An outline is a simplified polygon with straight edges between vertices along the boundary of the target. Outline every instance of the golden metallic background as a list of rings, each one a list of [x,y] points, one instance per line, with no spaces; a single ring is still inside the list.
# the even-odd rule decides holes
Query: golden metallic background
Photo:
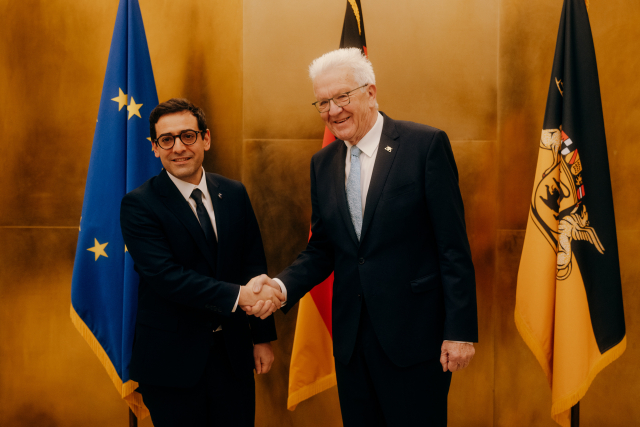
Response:
[[[454,376],[449,402],[450,426],[555,426],[550,417],[550,394],[543,372],[516,331],[513,320],[516,274],[520,257],[562,1],[558,0],[405,0],[400,2],[362,0],[369,53],[377,74],[380,108],[393,118],[416,121],[442,128],[450,135],[459,169],[470,239],[477,272],[480,334],[476,357],[468,369]],[[5,161],[0,169],[0,426],[127,426],[127,409],[99,362],[69,320],[70,287],[77,232],[94,129],[118,1],[0,0],[0,132]],[[311,105],[313,94],[305,70],[312,58],[338,47],[346,2],[281,0],[189,1],[180,2],[140,0],[160,101],[183,95],[205,108],[214,143],[205,161],[205,168],[243,181],[247,186],[263,232],[271,275],[280,272],[305,245],[310,217],[308,162],[321,143],[323,125]],[[629,345],[625,354],[597,377],[581,404],[582,427],[640,425],[640,353],[637,342],[640,327],[640,261],[640,185],[640,79],[640,3],[620,0],[590,0],[590,17],[597,55],[613,185]],[[280,338],[275,344],[276,360],[272,373],[257,378],[257,426],[341,426],[335,388],[300,404],[294,413],[286,410],[288,368],[297,310],[287,315],[275,314]],[[147,418],[140,427],[152,426]]]

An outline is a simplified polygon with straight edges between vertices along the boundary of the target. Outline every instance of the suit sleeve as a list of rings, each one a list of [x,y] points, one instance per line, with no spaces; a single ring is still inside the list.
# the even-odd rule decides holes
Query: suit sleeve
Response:
[[[445,315],[444,340],[477,342],[478,336],[475,274],[466,229],[463,203],[458,183],[458,173],[450,143],[446,134],[439,130],[434,136],[427,155],[425,173],[425,194],[438,249],[438,259],[444,293]]]
[[[293,306],[308,292],[314,287],[324,281],[334,271],[334,247],[327,234],[321,217],[317,194],[317,179],[314,158],[311,162],[311,202],[312,206],[311,235],[307,247],[287,269],[277,276],[284,284],[287,290],[287,305],[282,309],[286,313]]]
[[[121,229],[126,246],[135,263],[136,270],[152,288],[156,292],[168,300],[200,309],[213,311],[226,316],[230,315],[239,292],[239,285],[218,280],[186,268],[175,261],[169,242],[155,213],[141,198],[129,193],[123,199],[121,203],[120,219]]]
[[[245,242],[243,250],[243,275],[245,284],[253,277],[263,274],[267,274],[267,266],[262,239],[258,223],[248,195],[246,189],[242,186],[243,191],[245,215]],[[256,344],[269,342],[277,339],[274,316],[272,315],[264,319],[253,316],[249,316],[249,322],[251,327],[253,342]]]

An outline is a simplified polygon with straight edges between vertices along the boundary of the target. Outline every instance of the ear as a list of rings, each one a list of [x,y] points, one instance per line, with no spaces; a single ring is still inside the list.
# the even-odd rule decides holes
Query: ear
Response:
[[[210,131],[208,128],[205,133],[203,138],[204,146],[204,150],[207,151],[210,149],[210,141],[211,143],[210,136]]]
[[[153,142],[151,142],[152,147],[152,151],[153,151],[156,158],[160,158],[159,147]]]
[[[377,88],[375,84],[369,84],[367,87],[367,93],[370,107],[375,107],[377,98]]]

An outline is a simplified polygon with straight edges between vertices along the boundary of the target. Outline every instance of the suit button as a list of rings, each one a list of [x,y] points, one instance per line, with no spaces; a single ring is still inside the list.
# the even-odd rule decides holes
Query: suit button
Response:
[[[365,263],[365,259],[363,258],[359,258],[358,262],[361,266],[362,265]]]

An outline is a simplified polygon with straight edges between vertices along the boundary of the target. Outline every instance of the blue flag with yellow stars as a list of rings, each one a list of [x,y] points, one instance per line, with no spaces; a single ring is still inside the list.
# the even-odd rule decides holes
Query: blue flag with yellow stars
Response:
[[[120,201],[126,193],[136,188],[161,170],[161,164],[154,156],[151,148],[148,117],[158,100],[146,38],[138,0],[120,0],[103,87],[87,177],[71,288],[71,315],[72,321],[101,361],[116,387],[138,418],[142,418],[148,414],[139,394],[134,392],[138,385],[128,378],[137,306],[138,275],[133,268],[133,261],[127,251],[121,233],[119,221]]]

